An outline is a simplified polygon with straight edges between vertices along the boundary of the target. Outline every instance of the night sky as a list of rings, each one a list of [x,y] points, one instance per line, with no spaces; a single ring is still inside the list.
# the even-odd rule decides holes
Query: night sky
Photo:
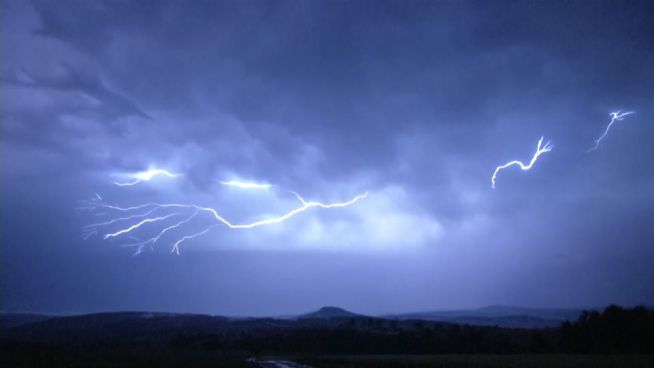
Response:
[[[651,1],[262,1],[2,1],[1,6],[1,311],[64,313],[141,310],[259,316],[299,313],[330,305],[370,314],[503,305],[542,307],[601,307],[610,303],[654,305],[654,7]],[[367,191],[368,196],[342,208],[309,208],[281,222],[248,229],[232,229],[222,224],[182,244],[179,255],[171,251],[173,242],[217,223],[204,212],[162,235],[135,256],[135,244],[184,219],[187,213],[145,224],[129,233],[107,239],[103,237],[149,217],[124,220],[97,228],[98,233],[87,238],[84,226],[125,215],[106,205],[126,207],[151,203],[180,203],[211,207],[235,225],[278,217],[303,205],[292,191],[308,201],[345,202]],[[529,163],[541,136],[555,146],[524,172],[514,165],[498,173],[496,189],[491,189],[493,169],[514,159]],[[178,177],[157,176],[131,186],[115,185],[151,168],[166,169]],[[635,111],[614,124],[596,151],[585,153],[611,122],[611,111]],[[268,189],[230,187],[219,182],[234,180],[273,185]],[[161,207],[147,216],[164,216],[172,211]]]

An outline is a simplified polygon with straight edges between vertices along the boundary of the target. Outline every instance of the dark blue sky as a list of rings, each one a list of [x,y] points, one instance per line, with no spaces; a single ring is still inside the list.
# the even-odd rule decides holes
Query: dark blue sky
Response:
[[[610,1],[220,1],[33,1],[3,1],[0,10],[2,33],[1,91],[2,127],[1,245],[2,310],[65,313],[117,310],[150,310],[242,315],[299,313],[333,304],[367,314],[505,304],[543,307],[654,304],[654,45],[654,8],[649,1]],[[127,244],[153,236],[176,221],[150,223],[125,236],[104,240],[102,236],[135,223],[128,220],[100,228],[97,236],[82,240],[83,226],[116,217],[109,209],[84,210],[82,201],[100,197],[105,205],[130,206],[148,203],[192,203],[213,208],[236,224],[279,216],[299,206],[291,190],[310,200],[339,203],[367,191],[369,196],[346,208],[311,208],[284,222],[250,229],[216,228],[185,243],[180,255],[170,253],[175,240],[216,223],[204,215],[172,230],[137,256]],[[530,172],[511,167],[499,173],[496,190],[489,181],[495,167],[511,160],[529,161],[541,136],[551,140],[555,149],[541,156]],[[112,183],[151,166],[182,174],[176,178],[161,177],[126,188]],[[610,111],[636,111],[615,124],[596,152],[585,154],[610,121]],[[276,185],[272,190],[236,190],[218,182],[237,178]]]

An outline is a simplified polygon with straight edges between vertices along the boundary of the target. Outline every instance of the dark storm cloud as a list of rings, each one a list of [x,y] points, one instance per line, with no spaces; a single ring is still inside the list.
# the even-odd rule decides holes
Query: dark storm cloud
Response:
[[[219,311],[237,314],[279,312],[335,303],[375,311],[502,303],[546,305],[646,302],[654,293],[640,281],[654,276],[643,259],[651,259],[653,234],[649,229],[654,209],[653,116],[654,56],[651,4],[639,1],[501,2],[453,2],[155,1],[63,2],[3,2],[2,125],[3,141],[3,228],[17,229],[3,236],[3,262],[13,264],[3,290],[6,308],[73,310],[128,308]],[[177,278],[165,274],[173,261],[152,259],[123,265],[104,242],[79,242],[76,231],[87,219],[72,210],[78,200],[99,191],[121,203],[150,199],[223,200],[224,210],[236,214],[277,202],[244,203],[247,198],[227,198],[213,193],[216,181],[228,175],[273,182],[317,198],[341,199],[368,189],[372,195],[368,203],[344,213],[310,217],[286,233],[217,234],[197,246],[219,265],[224,255],[245,265],[222,270],[207,263],[194,273],[189,258],[175,264]],[[61,295],[70,295],[78,271],[107,287],[115,303],[89,290],[81,303],[49,303],[36,292],[43,279],[27,273],[31,266],[52,275],[68,258],[72,268],[61,276]],[[111,173],[143,170],[153,163],[185,173],[183,183],[170,192],[119,191],[109,185]],[[184,306],[165,298],[142,297],[120,274],[125,266],[147,281],[147,293],[179,295],[198,288],[186,273],[205,279],[242,279],[243,283],[222,282],[220,292],[234,299],[187,297],[204,306]],[[489,189],[493,167],[514,159],[529,160],[541,135],[556,145],[528,174],[512,169],[500,172],[496,191]],[[583,155],[609,121],[608,113],[621,108],[638,112],[616,125],[596,153]],[[258,310],[259,296],[277,291],[289,301]],[[403,285],[373,282],[388,269],[395,269]],[[54,248],[64,252],[48,264],[33,257]],[[311,291],[311,283],[290,282],[296,277],[319,280],[325,289]],[[205,251],[209,248],[232,249],[249,248],[247,255]],[[99,261],[102,272],[76,265]],[[148,277],[136,269],[139,262],[147,262]],[[292,252],[289,259],[261,250]],[[47,236],[30,230],[46,223]],[[390,301],[406,289],[405,303]],[[393,262],[388,252],[400,252],[401,261]],[[263,266],[267,256],[281,267]],[[291,296],[295,286],[307,300]],[[343,269],[329,267],[348,259]],[[46,208],[48,217],[33,216]],[[117,277],[116,287],[105,277]],[[344,282],[352,286],[339,293]]]
[[[279,123],[298,134],[320,142],[326,156],[341,161],[337,168],[320,167],[331,175],[366,169],[370,163],[392,160],[398,154],[393,145],[394,138],[414,125],[427,128],[457,147],[467,143],[466,151],[475,149],[487,134],[488,121],[508,112],[543,110],[569,103],[571,94],[578,104],[605,88],[614,89],[632,78],[629,68],[640,68],[643,57],[649,57],[647,35],[640,33],[646,21],[642,12],[629,10],[614,15],[612,3],[588,14],[583,4],[575,4],[565,11],[543,5],[530,6],[513,4],[517,17],[500,5],[433,3],[424,5],[420,12],[392,3],[385,6],[367,2],[322,4],[289,2],[250,3],[201,3],[191,7],[181,2],[133,5],[129,3],[91,4],[84,2],[72,6],[72,13],[57,11],[54,4],[47,2],[38,7],[42,24],[37,33],[63,41],[94,56],[105,70],[119,77],[123,88],[145,104],[186,106],[186,110],[206,110],[232,114],[280,156],[297,145],[266,142],[267,133],[261,123]],[[599,80],[607,64],[624,72],[624,77],[615,72]],[[214,134],[191,134],[193,139],[218,135],[221,124],[214,124]],[[586,33],[582,43],[568,33]],[[600,88],[582,88],[586,78]],[[599,58],[608,61],[591,69],[587,68]]]
[[[106,118],[113,119],[133,114],[145,118],[149,117],[143,112],[132,102],[119,94],[108,89],[97,76],[90,74],[86,74],[82,71],[76,70],[68,64],[61,64],[59,73],[51,77],[45,77],[30,75],[20,72],[6,79],[5,83],[19,87],[42,89],[50,89],[63,92],[73,91],[82,94],[94,108],[90,110],[103,112]]]
[[[57,65],[55,74],[51,76],[43,76],[17,71],[3,79],[4,89],[4,101],[7,107],[5,111],[5,133],[12,137],[11,143],[21,142],[25,145],[32,145],[61,152],[67,150],[73,155],[79,154],[72,148],[71,137],[82,138],[90,132],[89,126],[111,134],[122,134],[126,127],[119,119],[134,116],[144,119],[150,119],[132,101],[106,87],[98,77],[73,68],[68,64]],[[36,109],[31,99],[40,99],[45,102]]]

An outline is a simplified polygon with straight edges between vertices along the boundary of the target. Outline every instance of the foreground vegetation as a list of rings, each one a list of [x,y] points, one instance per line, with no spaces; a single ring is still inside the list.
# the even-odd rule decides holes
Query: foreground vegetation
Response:
[[[465,354],[463,355],[330,355],[285,357],[280,359],[305,364],[314,368],[410,368],[419,367],[430,368],[435,367],[472,368],[480,367],[487,368],[543,368],[550,367],[573,368],[648,368],[654,366],[654,355],[568,355],[564,354],[496,355]],[[241,367],[254,368],[258,366],[247,362],[249,355],[244,352],[224,352],[198,349],[156,348],[134,349],[125,347],[116,349],[99,348],[79,349],[26,348],[0,351],[0,366],[16,368],[57,368],[61,367],[74,368],[92,368],[187,367],[202,368],[231,367],[237,368]]]
[[[292,328],[262,328],[234,335],[206,334],[177,337],[174,342],[175,346],[184,347],[201,346],[216,349],[229,350],[236,349],[250,351],[257,355],[265,354],[284,355],[291,353],[312,355],[411,354],[435,355],[440,354],[598,354],[654,354],[654,311],[640,307],[629,309],[611,306],[601,313],[596,311],[584,312],[576,323],[565,322],[558,328],[534,329],[511,329],[494,327],[461,325],[420,321],[407,321],[397,325],[394,321],[368,318],[344,319],[328,325],[307,323],[297,325]]]
[[[10,368],[57,368],[61,367],[72,368],[125,368],[158,367],[163,368],[182,367],[205,368],[232,367],[236,368],[243,367],[254,368],[246,361],[250,355],[240,352],[227,352],[199,349],[181,349],[165,347],[160,348],[154,347],[119,347],[111,348],[107,347],[71,348],[60,348],[33,346],[5,346],[0,349],[0,366]]]
[[[0,336],[0,367],[252,367],[257,365],[246,361],[251,357],[277,356],[317,368],[344,367],[635,367],[654,367],[654,311],[643,308],[625,309],[613,305],[602,312],[584,312],[577,321],[564,323],[558,328],[534,329],[511,329],[495,327],[461,325],[424,321],[402,321],[365,317],[290,320],[258,319],[232,320],[207,316],[148,315],[145,319],[142,313],[118,313],[59,318],[8,328]]]
[[[524,367],[539,368],[559,367],[564,368],[621,368],[626,367],[641,368],[648,368],[654,366],[654,356],[640,355],[533,355],[365,355],[341,356],[298,357],[295,361],[318,368],[383,368],[387,367],[406,368],[422,367],[426,368],[437,367],[468,368],[476,367],[493,368],[520,368]]]

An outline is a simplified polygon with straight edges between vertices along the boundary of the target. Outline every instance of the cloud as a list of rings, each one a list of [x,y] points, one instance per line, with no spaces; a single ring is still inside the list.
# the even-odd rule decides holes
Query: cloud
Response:
[[[189,259],[201,253],[220,265],[225,254],[234,250],[263,258],[257,266],[270,272],[254,272],[248,282],[232,289],[235,306],[249,304],[239,289],[263,295],[286,286],[258,284],[256,279],[276,273],[265,261],[266,251],[294,254],[293,261],[277,255],[278,267],[343,283],[345,278],[330,267],[348,257],[364,259],[349,271],[371,262],[368,274],[346,279],[373,289],[383,270],[396,268],[415,289],[410,300],[414,309],[433,308],[426,295],[455,304],[482,303],[482,297],[464,295],[470,284],[484,286],[483,303],[540,301],[549,294],[553,304],[564,303],[585,287],[596,290],[577,300],[589,303],[605,298],[596,282],[574,280],[575,274],[596,274],[599,266],[612,265],[616,275],[652,274],[644,265],[620,265],[622,233],[629,234],[629,254],[647,259],[654,186],[652,109],[654,75],[648,2],[565,3],[447,2],[299,2],[295,1],[186,3],[175,1],[30,3],[5,1],[2,5],[2,176],[3,228],[16,229],[5,242],[10,252],[70,251],[79,260],[109,251],[122,255],[117,243],[77,240],[80,226],[94,219],[72,210],[78,200],[100,193],[105,200],[124,205],[156,200],[207,204],[240,221],[278,214],[298,204],[293,197],[274,191],[266,195],[225,191],[217,181],[236,177],[266,182],[320,201],[338,201],[369,190],[368,199],[341,211],[311,211],[284,225],[243,232],[217,229],[187,245]],[[489,186],[493,169],[502,162],[525,158],[541,135],[551,139],[557,148],[528,172],[506,170],[495,192]],[[150,165],[184,174],[182,181],[155,181],[136,188],[116,188],[112,173],[145,171]],[[609,111],[632,109],[638,113],[615,129],[592,158],[580,155],[606,125]],[[216,266],[201,268],[208,280],[231,280],[232,274],[243,276],[236,264],[227,264],[230,274]],[[49,302],[17,283],[7,293],[46,306]],[[26,266],[14,269],[16,280],[31,280],[27,258],[9,255],[3,262],[19,259]],[[536,282],[550,276],[552,270],[561,270],[555,295]],[[150,262],[152,276],[167,273],[153,253],[136,262]],[[379,287],[380,300],[398,299],[398,289]],[[78,268],[73,263],[63,287],[74,288]],[[178,275],[197,272],[181,255]],[[182,278],[170,281],[170,287],[184,290],[194,283]],[[118,263],[97,268],[111,275],[123,274]],[[31,231],[41,218],[50,238]],[[319,252],[331,253],[330,264],[323,265]],[[425,278],[443,280],[436,286],[422,284]],[[403,261],[379,260],[402,254]],[[525,290],[523,299],[510,290]],[[358,303],[356,291],[347,300]]]
[[[131,116],[137,116],[142,118],[149,119],[148,115],[138,108],[134,102],[106,87],[102,81],[95,75],[75,68],[67,64],[59,64],[51,76],[39,76],[28,72],[24,70],[20,70],[6,78],[3,82],[7,85],[24,91],[30,89],[36,90],[35,94],[40,92],[46,94],[50,90],[56,94],[72,96],[78,95],[79,99],[73,102],[71,97],[71,104],[74,103],[78,109],[77,114],[88,112],[98,113],[100,117],[110,120]],[[69,114],[74,112],[69,110]]]

